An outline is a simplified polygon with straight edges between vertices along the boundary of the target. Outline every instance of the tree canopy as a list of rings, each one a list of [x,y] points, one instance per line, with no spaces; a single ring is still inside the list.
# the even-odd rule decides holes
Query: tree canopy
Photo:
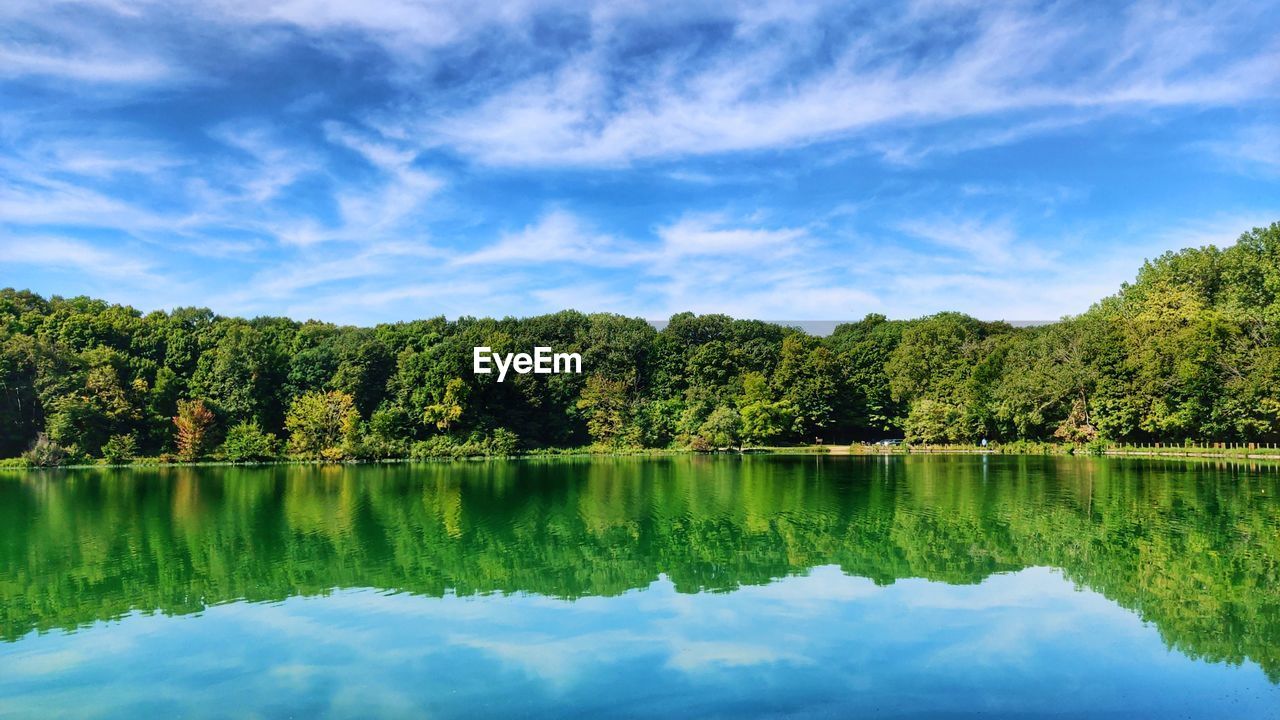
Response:
[[[149,313],[84,297],[49,298],[13,289],[0,290],[0,457],[13,457],[39,447],[43,458],[217,454],[232,430],[240,457],[251,435],[254,457],[277,445],[299,455],[318,457],[407,457],[464,447],[695,447],[873,439],[894,435],[931,443],[990,440],[1280,441],[1280,223],[1248,231],[1230,248],[1203,247],[1168,253],[1145,263],[1134,281],[1080,315],[1037,327],[1017,327],[947,312],[908,321],[870,315],[821,339],[778,324],[713,315],[676,314],[661,332],[642,319],[568,311],[528,318],[436,318],[361,328],[279,318],[231,319],[197,307]],[[529,351],[537,345],[582,354],[583,374],[495,376],[471,373],[471,348],[484,345],[497,353]],[[193,408],[202,407],[199,443],[189,443]],[[342,411],[336,424],[311,422],[334,408]]]

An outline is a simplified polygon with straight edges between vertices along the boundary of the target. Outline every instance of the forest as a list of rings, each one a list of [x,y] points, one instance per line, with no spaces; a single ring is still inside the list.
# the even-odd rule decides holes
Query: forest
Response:
[[[274,317],[240,319],[196,307],[146,313],[91,298],[49,298],[15,289],[0,290],[0,456],[33,466],[156,458],[173,461],[298,459],[343,460],[508,455],[559,448],[708,450],[731,447],[850,442],[900,437],[914,443],[1043,441],[1082,445],[1099,442],[1272,442],[1280,440],[1280,222],[1244,233],[1233,246],[1185,249],[1145,262],[1135,280],[1079,315],[1041,326],[1017,327],[948,311],[909,321],[869,315],[820,338],[781,325],[718,315],[676,314],[660,332],[644,319],[569,311],[528,318],[435,318],[361,328]],[[477,345],[503,354],[543,346],[581,354],[583,374],[497,376],[472,374],[472,348]]]

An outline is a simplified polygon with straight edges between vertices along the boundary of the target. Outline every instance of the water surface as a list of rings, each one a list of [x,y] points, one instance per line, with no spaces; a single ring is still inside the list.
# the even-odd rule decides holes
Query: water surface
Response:
[[[666,716],[735,717],[1280,717],[1280,476],[1274,467],[1158,461],[991,457],[679,457],[435,464],[69,471],[0,476],[0,717],[287,717]]]

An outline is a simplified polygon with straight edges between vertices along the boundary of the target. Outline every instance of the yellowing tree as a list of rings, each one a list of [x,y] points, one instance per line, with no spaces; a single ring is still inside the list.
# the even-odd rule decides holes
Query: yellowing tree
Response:
[[[208,436],[214,421],[214,415],[201,399],[178,401],[178,413],[172,420],[176,427],[175,442],[181,459],[191,461],[199,458],[207,448]]]
[[[585,415],[588,431],[593,441],[603,445],[613,445],[622,444],[627,423],[630,406],[626,382],[619,380],[608,379],[596,373],[588,378],[576,406]]]
[[[467,387],[464,381],[458,377],[448,381],[444,390],[443,395],[439,402],[426,407],[424,414],[424,422],[435,425],[437,429],[447,433],[451,427],[452,423],[460,419],[463,413]]]
[[[353,457],[353,447],[359,431],[359,415],[352,396],[342,391],[305,393],[293,401],[286,416],[285,425],[290,434],[289,447],[291,453],[305,458],[338,461]]]

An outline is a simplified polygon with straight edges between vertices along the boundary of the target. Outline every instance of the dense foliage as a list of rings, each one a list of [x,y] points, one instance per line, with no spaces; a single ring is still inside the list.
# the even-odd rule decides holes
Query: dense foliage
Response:
[[[26,291],[0,290],[0,458],[26,453],[33,464],[168,454],[177,457],[262,457],[267,450],[323,459],[418,457],[568,446],[712,448],[741,445],[866,439],[902,435],[911,441],[1040,440],[1275,441],[1280,438],[1280,223],[1246,233],[1230,248],[1207,247],[1170,253],[1145,264],[1135,281],[1081,315],[1040,327],[1018,328],[949,312],[902,322],[873,314],[822,339],[771,323],[678,313],[660,333],[642,319],[568,311],[524,319],[434,319],[361,328],[267,317],[244,320],[193,308],[149,313],[82,297],[46,299]],[[496,353],[527,352],[537,345],[582,354],[584,374],[510,375],[505,382],[470,371],[474,346],[490,346]]]

